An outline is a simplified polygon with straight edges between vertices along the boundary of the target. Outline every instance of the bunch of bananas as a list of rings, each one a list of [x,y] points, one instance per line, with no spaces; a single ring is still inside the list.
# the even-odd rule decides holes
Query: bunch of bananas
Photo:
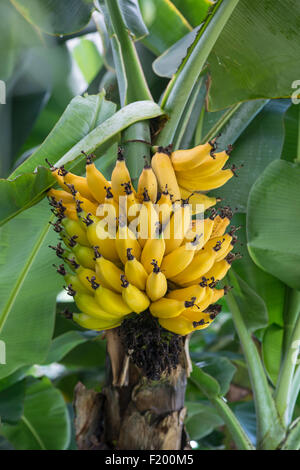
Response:
[[[230,208],[214,209],[217,199],[206,195],[205,191],[219,187],[235,174],[232,169],[222,170],[229,156],[231,148],[224,152],[216,153],[216,144],[215,140],[188,150],[179,150],[172,152],[170,148],[158,148],[151,161],[151,165],[146,163],[138,182],[137,191],[133,186],[121,149],[109,182],[93,163],[93,155],[86,155],[86,177],[78,176],[62,168],[51,167],[52,173],[62,189],[50,189],[47,196],[58,221],[52,224],[61,237],[58,246],[52,247],[61,261],[56,271],[64,277],[66,291],[72,295],[81,313],[73,313],[73,320],[83,327],[96,330],[110,329],[119,326],[127,316],[147,311],[157,318],[160,325],[165,329],[182,336],[207,327],[214,319],[220,310],[216,303],[226,292],[226,287],[221,289],[216,287],[219,280],[223,279],[236,256],[231,253],[236,239],[234,227],[226,233],[232,214]],[[209,214],[204,218],[204,212],[208,209]]]

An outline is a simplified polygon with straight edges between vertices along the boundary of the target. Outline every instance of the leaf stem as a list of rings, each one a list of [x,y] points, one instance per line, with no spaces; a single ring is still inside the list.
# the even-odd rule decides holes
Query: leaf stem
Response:
[[[219,414],[223,419],[236,445],[239,450],[255,450],[254,446],[253,446],[248,437],[244,431],[235,415],[226,402],[223,397],[217,397],[215,398],[211,398],[211,401],[217,410]]]
[[[176,130],[180,124],[181,118],[190,95],[211,51],[229,18],[237,5],[239,0],[219,0],[214,7],[213,11],[200,29],[193,44],[191,45],[185,58],[169,83],[161,101],[162,108],[169,114],[170,118],[160,134],[157,141],[158,145],[167,145],[173,141]]]
[[[127,82],[127,92],[124,104],[131,103],[135,101],[146,100],[153,100],[145,78],[133,40],[123,19],[120,9],[119,0],[105,0],[105,4],[107,9],[114,33],[116,35],[120,45]]]
[[[297,361],[297,354],[299,349],[300,339],[300,312],[298,312],[298,317],[295,324],[291,338],[282,363],[278,379],[275,394],[275,400],[276,404],[280,417],[287,426],[290,413],[288,413],[288,410],[291,392],[293,384],[293,379]]]
[[[248,368],[253,390],[257,419],[257,447],[267,450],[276,449],[284,437],[285,431],[279,419],[274,400],[272,396],[258,351],[248,331],[237,303],[232,293],[229,292],[226,299],[231,312],[233,319],[244,353]]]

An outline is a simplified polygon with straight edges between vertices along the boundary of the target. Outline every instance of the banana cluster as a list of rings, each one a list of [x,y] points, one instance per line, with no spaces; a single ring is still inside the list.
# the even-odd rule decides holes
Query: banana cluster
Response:
[[[51,167],[52,173],[62,189],[51,189],[48,193],[48,199],[58,220],[52,225],[61,238],[57,246],[52,246],[61,262],[57,268],[58,273],[64,277],[66,291],[72,295],[81,313],[73,313],[73,320],[83,327],[95,330],[103,330],[118,327],[128,315],[149,311],[165,329],[182,336],[207,327],[221,310],[216,303],[226,292],[226,288],[217,288],[218,281],[224,278],[236,255],[231,253],[236,240],[234,227],[226,233],[232,214],[228,206],[215,211],[216,198],[207,196],[204,192],[221,186],[234,174],[232,170],[222,170],[229,156],[230,151],[216,153],[215,140],[188,150],[179,150],[171,152],[170,148],[159,148],[152,158],[151,165],[146,163],[138,182],[137,191],[133,187],[129,172],[121,150],[109,182],[93,163],[93,156],[86,155],[86,177],[78,176],[63,168]],[[206,218],[204,214],[208,208],[210,212]]]

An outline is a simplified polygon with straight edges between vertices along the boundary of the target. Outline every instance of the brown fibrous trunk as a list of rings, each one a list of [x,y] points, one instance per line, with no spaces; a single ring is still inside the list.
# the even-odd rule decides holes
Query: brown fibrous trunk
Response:
[[[190,449],[184,427],[184,420],[186,413],[184,403],[187,378],[190,371],[190,361],[188,351],[188,338],[184,338],[185,346],[182,350],[177,367],[168,372],[163,373],[159,380],[149,380],[126,354],[117,329],[106,331],[107,347],[107,376],[105,385],[100,393],[87,389],[82,383],[78,383],[75,390],[74,404],[75,412],[75,425],[77,445],[80,450],[173,450]]]

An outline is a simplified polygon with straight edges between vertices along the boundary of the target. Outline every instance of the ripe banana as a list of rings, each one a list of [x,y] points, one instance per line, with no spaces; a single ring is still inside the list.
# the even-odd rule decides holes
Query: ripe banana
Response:
[[[123,300],[122,295],[118,294],[111,290],[102,286],[100,286],[95,289],[95,298],[101,308],[106,311],[110,312],[110,314],[116,316],[121,317],[128,314],[132,312],[132,310],[128,304]],[[121,285],[121,279],[120,282]]]
[[[155,174],[159,184],[160,190],[162,191],[167,187],[173,201],[180,201],[181,197],[179,188],[175,173],[171,160],[169,151],[165,148],[159,147],[158,152],[156,152],[151,161],[152,168]]]
[[[158,215],[152,202],[149,197],[147,190],[145,189],[143,194],[144,198],[143,202],[138,218],[138,237],[140,246],[143,248],[147,240],[157,238],[157,233],[159,225],[159,220]]]
[[[170,291],[167,295],[168,298],[179,300],[186,300],[184,299],[195,297],[195,304],[197,304],[203,299],[207,292],[205,285],[204,287],[199,284],[195,284],[185,288],[177,289]]]
[[[105,311],[101,309],[94,296],[82,293],[77,293],[74,295],[74,299],[78,308],[91,317],[102,320],[111,321],[112,319],[115,323],[118,320],[110,313],[112,312]]]
[[[145,269],[148,274],[152,273],[153,267],[153,259],[155,259],[160,268],[162,262],[165,251],[165,242],[162,236],[160,238],[148,239],[145,244],[141,254],[141,262]]]
[[[111,261],[104,258],[98,251],[98,247],[94,247],[95,254],[96,260],[96,272],[100,280],[101,285],[114,291],[118,293],[122,292],[120,281],[120,276],[125,273],[120,269]]]
[[[134,257],[139,261],[141,254],[141,247],[135,235],[127,225],[125,221],[120,217],[119,224],[118,231],[117,231],[115,243],[117,252],[124,266],[127,261],[127,249],[131,249]]]
[[[193,306],[195,301],[195,297],[193,297],[189,300],[182,300],[172,299],[164,297],[150,304],[150,311],[153,316],[160,318],[167,318],[178,317],[184,310]]]
[[[74,202],[72,194],[68,192],[65,190],[57,190],[52,188],[47,192],[48,197],[53,197],[57,202],[61,201],[64,204],[72,203]]]
[[[72,173],[67,171],[63,168],[60,169],[64,172],[63,176],[65,184],[65,189],[66,187],[71,190],[70,186],[74,186],[75,190],[79,192],[83,197],[90,200],[91,201],[95,202],[95,200],[89,188],[87,180],[85,177],[78,176]]]
[[[154,204],[156,202],[158,189],[157,180],[155,175],[150,165],[146,162],[143,170],[139,178],[138,185],[137,197],[139,201],[139,202],[143,202],[143,194],[146,188],[150,199]]]
[[[203,145],[199,145],[191,149],[185,150],[176,150],[171,154],[171,158],[173,166],[176,172],[191,170],[201,165],[214,159],[214,153],[213,153],[216,148],[215,141],[209,141]]]
[[[86,218],[87,224],[87,237],[89,241],[91,246],[97,246],[100,253],[103,257],[110,260],[110,261],[117,262],[119,261],[119,257],[116,245],[116,240],[110,237],[110,233],[105,229],[103,221],[95,219],[93,220],[89,217]]]
[[[200,213],[204,213],[204,211],[215,205],[218,201],[218,199],[214,197],[210,197],[204,194],[197,192],[192,192],[180,186],[181,199],[188,199],[192,207],[192,211],[193,215],[196,215]]]
[[[146,294],[140,290],[132,284],[131,285],[123,274],[121,277],[122,292],[122,296],[125,303],[129,306],[130,310],[138,314],[145,310],[149,307],[150,301]]]
[[[154,302],[161,298],[166,294],[168,286],[167,285],[167,280],[165,276],[161,271],[156,261],[154,259],[152,263],[153,265],[153,271],[149,274],[146,285],[146,293],[153,303]]]
[[[225,152],[215,153],[213,158],[211,158],[207,161],[194,168],[189,170],[185,170],[181,171],[179,175],[186,179],[191,178],[193,179],[198,178],[203,178],[208,176],[212,176],[217,173],[223,168],[227,161],[230,155],[230,151],[223,151]]]
[[[231,264],[227,257],[224,259],[218,262],[214,263],[212,267],[205,273],[205,277],[209,278],[207,279],[212,279],[216,281],[222,280],[226,275],[231,266]]]
[[[168,223],[173,212],[173,206],[172,199],[171,195],[170,195],[166,184],[166,188],[160,193],[160,196],[157,202],[156,208],[158,212],[160,225],[163,227]]]
[[[142,263],[137,260],[131,253],[132,249],[128,247],[127,252],[127,261],[125,265],[125,275],[128,281],[142,291],[146,290],[146,285],[148,274],[144,267]]]
[[[210,270],[213,265],[215,261],[216,256],[216,252],[212,249],[208,250],[202,249],[195,255],[191,263],[180,273],[178,275],[171,278],[172,281],[177,284],[185,287],[186,286],[200,282],[202,278]]]
[[[165,255],[167,255],[173,251],[181,245],[190,227],[191,217],[191,209],[188,203],[186,205],[184,200],[179,204],[173,204],[174,212],[169,221],[166,225],[163,231],[163,237],[165,241]]]
[[[115,167],[112,173],[111,180],[112,191],[114,195],[115,199],[118,204],[120,196],[124,195],[124,189],[123,185],[131,181],[130,175],[124,158],[123,151],[119,149],[118,155]]]
[[[99,170],[98,170],[93,162],[93,155],[89,155],[91,156],[86,156],[86,178],[88,187],[93,197],[99,204],[103,203],[106,195],[105,187],[109,187],[109,183]]]
[[[235,175],[231,169],[227,169],[225,170],[221,170],[212,176],[210,176],[199,178],[185,178],[178,173],[178,184],[184,188],[190,191],[209,191],[213,189],[216,189],[222,186],[230,179]]]
[[[98,331],[110,329],[115,328],[119,326],[121,322],[121,320],[117,322],[116,321],[115,319],[109,319],[111,320],[105,319],[95,318],[85,313],[73,313],[72,315],[72,319],[80,326],[84,328]]]
[[[178,275],[187,268],[192,261],[194,257],[196,248],[199,242],[197,237],[195,237],[194,241],[186,243],[186,244],[179,247],[164,257],[161,264],[161,268],[167,279],[171,278],[172,279]]]

